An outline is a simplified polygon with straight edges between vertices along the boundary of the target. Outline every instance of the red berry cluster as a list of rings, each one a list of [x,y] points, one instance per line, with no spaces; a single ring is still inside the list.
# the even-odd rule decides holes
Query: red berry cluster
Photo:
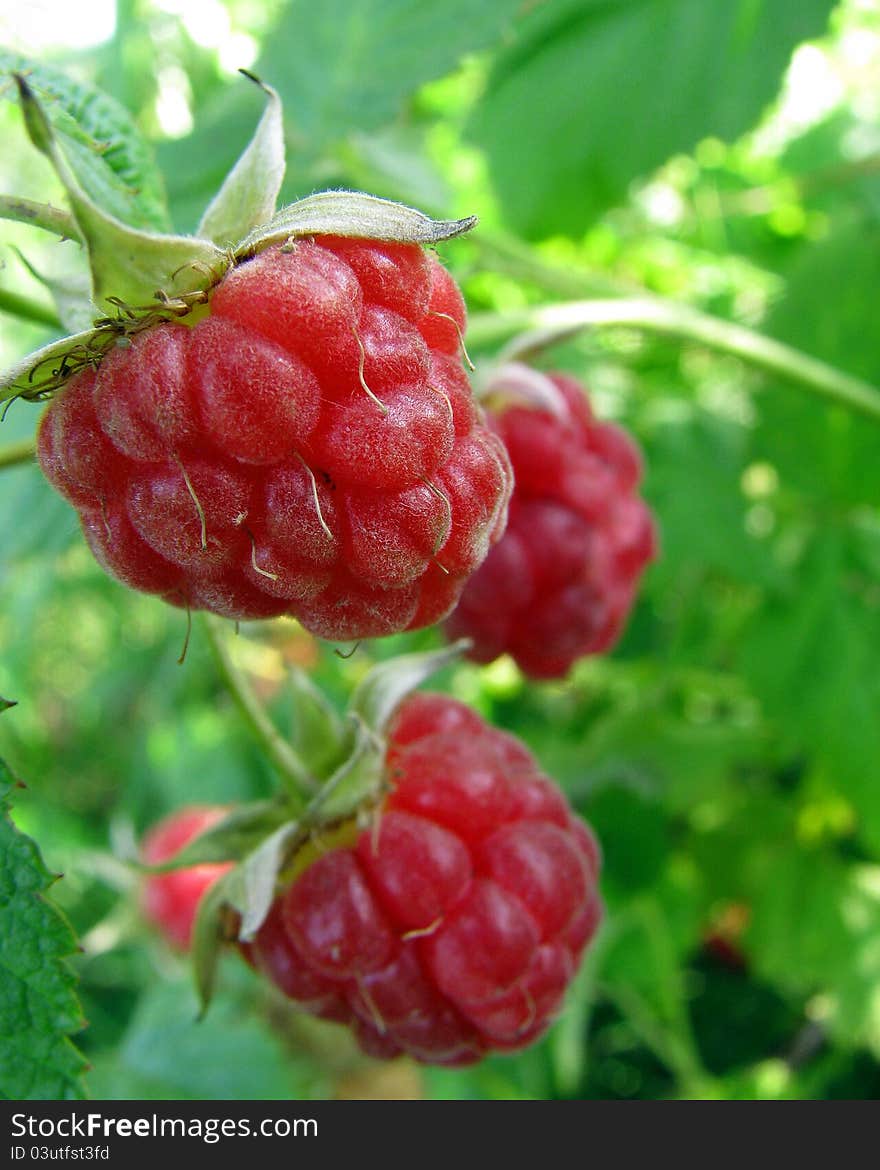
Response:
[[[278,899],[249,949],[251,961],[303,1009],[320,1017],[349,1024],[366,1052],[385,1059],[405,1052],[420,1061],[446,1065],[468,1064],[492,1050],[509,1051],[528,1045],[547,1028],[599,922],[602,909],[596,887],[600,855],[593,835],[571,812],[558,788],[540,772],[534,758],[518,740],[487,725],[466,706],[441,695],[417,695],[403,703],[392,729],[386,767],[392,793],[351,847],[330,850],[311,863]]]
[[[512,1051],[532,1043],[550,1024],[603,913],[597,886],[600,858],[598,843],[520,741],[489,726],[466,706],[443,695],[418,694],[403,702],[391,729],[386,765],[390,794],[365,828],[348,845],[320,853],[277,898],[253,942],[241,945],[245,957],[305,1012],[350,1026],[365,1052],[382,1059],[406,1053],[422,1062],[444,1065],[470,1064],[491,1051]],[[150,917],[176,946],[185,946],[201,895],[226,866],[201,866],[147,879],[144,903]],[[164,821],[149,836],[144,856],[151,861],[165,860],[223,812],[193,808]]]
[[[165,322],[136,333],[92,368],[76,375],[51,403],[41,423],[37,454],[47,478],[78,510],[85,535],[98,561],[125,584],[180,605],[242,620],[290,614],[321,638],[346,640],[429,626],[444,617],[504,526],[511,471],[502,442],[483,426],[459,358],[466,311],[457,286],[439,262],[419,246],[320,236],[267,250],[233,269],[212,291],[208,313],[193,324]]]
[[[231,863],[215,863],[189,867],[151,876],[144,882],[142,892],[142,908],[147,918],[157,926],[172,945],[181,950],[188,949],[199,902],[208,888],[231,867]],[[155,825],[145,837],[142,850],[143,861],[150,865],[159,865],[172,859],[188,844],[224,817],[227,810],[216,806],[189,806],[170,815]]]
[[[614,424],[599,422],[592,414],[582,385],[566,375],[554,374],[547,379],[554,394],[553,408],[512,403],[490,415],[491,423],[507,447],[516,481],[505,534],[469,581],[446,627],[450,636],[473,639],[472,659],[485,664],[507,651],[527,675],[536,678],[564,677],[578,658],[607,651],[619,636],[632,606],[640,574],[656,554],[656,532],[649,510],[636,491],[642,474],[639,452],[627,434]]]

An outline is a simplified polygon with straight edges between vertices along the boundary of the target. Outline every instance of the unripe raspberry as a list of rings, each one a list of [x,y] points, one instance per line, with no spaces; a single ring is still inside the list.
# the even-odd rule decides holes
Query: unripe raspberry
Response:
[[[636,492],[641,476],[641,457],[633,441],[620,427],[593,418],[582,385],[564,374],[540,377],[548,396],[544,404],[512,402],[490,413],[491,424],[508,449],[516,480],[506,532],[468,582],[446,628],[450,638],[469,637],[474,643],[469,657],[484,664],[507,652],[533,679],[565,676],[577,658],[610,650],[621,633],[633,604],[640,575],[657,552],[656,530],[649,509]]]
[[[197,865],[146,877],[142,888],[141,901],[144,914],[160,931],[171,945],[180,950],[188,950],[199,902],[209,887],[231,867],[231,862]],[[211,806],[189,806],[171,814],[152,827],[144,838],[142,857],[147,864],[157,865],[171,860],[198,836],[223,818],[227,812],[226,808]]]
[[[597,887],[600,853],[591,831],[573,815],[562,795],[520,741],[487,725],[473,711],[446,696],[418,694],[405,701],[392,724],[386,761],[390,795],[348,847],[333,847],[308,864],[276,901],[246,953],[303,1011],[350,1025],[364,1050],[382,1059],[405,1053],[424,1063],[467,1065],[489,1052],[521,1049],[547,1029],[577,968],[583,950],[600,922],[602,909]]]
[[[512,477],[503,443],[483,425],[458,357],[466,317],[458,288],[436,259],[417,245],[323,236],[268,249],[231,270],[213,290],[207,311],[188,323],[164,322],[141,331],[69,382],[50,404],[41,423],[37,452],[47,478],[78,510],[87,541],[100,564],[130,587],[163,596],[170,603],[242,620],[289,614],[321,638],[344,640],[377,636],[433,624],[450,612],[464,584],[503,531]]]

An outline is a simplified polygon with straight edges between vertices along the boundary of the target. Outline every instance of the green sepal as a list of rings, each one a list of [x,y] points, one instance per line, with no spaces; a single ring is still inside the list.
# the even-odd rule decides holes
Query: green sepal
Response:
[[[307,808],[304,817],[310,826],[322,827],[351,818],[366,808],[374,806],[382,794],[386,741],[372,732],[360,719],[352,715],[349,725],[348,749],[344,759],[324,783]]]
[[[273,89],[246,72],[242,71],[264,91],[268,98],[266,108],[252,139],[206,210],[197,228],[197,235],[224,248],[232,246],[273,216],[285,171],[285,146],[281,100]]]
[[[208,303],[210,291],[231,267],[274,243],[291,243],[300,237],[325,234],[429,245],[460,235],[473,227],[477,217],[437,221],[410,207],[360,192],[332,191],[311,195],[272,214],[284,171],[281,99],[267,86],[268,104],[253,138],[204,214],[198,237],[159,234],[128,225],[97,205],[81,184],[40,101],[21,72],[15,74],[25,125],[33,144],[49,158],[67,194],[88,265],[90,297],[75,305],[77,288],[52,288],[66,325],[79,330],[71,336],[53,342],[24,359],[0,377],[0,402],[19,396],[33,400],[46,399],[83,368],[96,366],[118,341],[167,319],[186,318],[197,305]],[[243,232],[243,238],[233,248],[232,241]],[[91,318],[94,328],[81,328]]]
[[[14,87],[8,83],[16,73],[26,78],[28,86],[36,95],[80,185],[94,202],[122,221],[147,230],[168,231],[170,224],[164,186],[150,146],[139,131],[128,111],[107,93],[80,78],[73,78],[47,62],[26,57],[0,48],[0,95],[14,96]],[[18,209],[36,212],[40,224],[67,237],[73,234],[59,222],[49,225],[40,213],[41,207],[23,199]],[[49,220],[63,219],[63,214],[48,208]],[[23,220],[33,219],[33,215],[24,214]],[[15,199],[6,204],[15,208]]]
[[[17,397],[37,401],[46,397],[82,368],[96,364],[115,342],[116,338],[108,331],[91,328],[53,341],[22,359],[3,373],[0,383],[0,402]]]
[[[281,825],[236,865],[211,886],[200,902],[193,932],[192,952],[196,987],[203,1011],[208,1007],[213,991],[220,948],[224,941],[251,939],[265,920],[274,898],[278,876],[297,845],[303,840],[304,832],[301,822],[294,820]]]
[[[66,158],[40,102],[24,77],[15,74],[26,128],[33,144],[49,158],[65,190],[86,249],[91,279],[91,300],[98,313],[114,313],[120,301],[135,308],[153,304],[158,296],[171,299],[201,290],[217,282],[231,262],[229,255],[211,241],[198,238],[154,233],[128,225],[98,207],[81,186]]]
[[[170,872],[198,865],[236,861],[256,847],[270,834],[290,818],[289,807],[284,797],[279,799],[256,802],[235,808],[221,820],[202,832],[189,844],[167,861],[155,865],[139,864],[137,869],[153,874]]]
[[[283,208],[270,220],[248,234],[235,248],[236,258],[249,256],[272,244],[290,241],[300,237],[323,234],[372,239],[401,243],[434,244],[460,235],[472,229],[478,220],[475,216],[457,220],[434,220],[423,213],[405,205],[360,192],[333,190],[312,195]]]
[[[424,681],[456,660],[471,644],[463,639],[438,651],[421,652],[396,657],[374,666],[355,688],[348,707],[349,746],[346,756],[307,807],[305,816],[310,826],[336,823],[356,815],[366,808],[373,807],[385,793],[385,760],[388,743],[388,728],[400,703]]]
[[[349,705],[349,712],[361,720],[374,735],[384,739],[391,719],[403,699],[426,680],[458,659],[472,645],[468,639],[461,639],[442,649],[404,655],[382,662],[371,669],[354,690]]]
[[[93,328],[94,314],[89,303],[90,284],[87,274],[83,272],[61,277],[50,277],[39,271],[19,249],[14,248],[21,262],[30,274],[47,289],[52,297],[62,325],[72,333],[76,333]]]

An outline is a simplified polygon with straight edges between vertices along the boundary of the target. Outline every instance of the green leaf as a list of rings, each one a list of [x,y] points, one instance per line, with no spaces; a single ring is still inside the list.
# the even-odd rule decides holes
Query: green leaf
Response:
[[[776,92],[793,49],[803,39],[823,33],[834,0],[666,0],[563,0],[534,6],[511,41],[496,58],[486,90],[474,108],[468,133],[487,153],[491,174],[507,220],[528,236],[578,235],[604,211],[622,201],[632,180],[649,173],[675,153],[691,150],[706,135],[732,140],[751,127]]]
[[[221,997],[209,1018],[198,1019],[198,1007],[191,989],[183,980],[157,982],[142,998],[116,1052],[97,1061],[87,1083],[91,1094],[100,1099],[297,1100],[308,1094],[308,1063],[285,1048],[275,1028],[254,1011],[256,987],[243,988],[237,997]],[[248,973],[240,972],[243,984]]]
[[[747,503],[739,483],[745,466],[747,435],[745,428],[696,409],[689,418],[661,423],[653,436],[648,474],[649,496],[659,516],[662,554],[655,571],[662,578],[678,574],[686,567],[691,572],[719,571],[741,582],[765,581],[771,573],[768,556],[757,541],[748,535],[746,528]],[[694,492],[693,484],[700,484],[700,492]]]
[[[32,585],[27,591],[29,603],[45,593],[57,579],[53,574],[45,574],[39,588],[35,587],[36,563],[48,564],[79,538],[79,528],[70,505],[53,490],[35,465],[18,467],[4,472],[4,506],[0,516],[0,575],[4,580],[4,587],[12,590],[11,577],[17,568]],[[11,605],[11,596],[4,607],[8,615]],[[10,418],[4,425],[11,428],[14,421]],[[21,523],[21,516],[28,516],[28,523]]]
[[[207,1008],[212,996],[222,941],[228,936],[227,925],[230,910],[241,916],[236,936],[245,940],[252,938],[266,917],[273,899],[279,874],[289,857],[292,850],[303,838],[303,825],[298,821],[288,821],[264,839],[232,869],[212,885],[200,902],[193,933],[193,955],[195,982],[203,1008]]]
[[[777,593],[758,611],[743,636],[738,650],[743,670],[791,752],[809,751],[857,813],[859,831],[873,848],[880,847],[880,787],[876,782],[876,762],[880,755],[880,680],[876,668],[876,646],[880,643],[880,615],[869,579],[864,579],[848,543],[831,529],[815,540],[803,558],[790,591]]]
[[[873,332],[865,327],[865,306],[871,303],[880,284],[880,227],[862,216],[842,219],[825,239],[800,250],[789,267],[785,294],[770,313],[766,328],[774,336],[870,382],[880,385],[880,355]],[[846,504],[880,499],[880,427],[851,412],[819,404],[810,397],[789,388],[776,388],[759,400],[760,424],[754,440],[756,456],[774,463],[785,482],[812,496],[825,500],[830,496]]]
[[[519,0],[447,0],[442,4],[416,4],[406,0],[328,0],[321,4],[296,0],[286,5],[280,23],[268,38],[257,71],[279,89],[297,138],[313,151],[348,137],[355,130],[373,130],[395,119],[406,99],[424,83],[444,75],[456,66],[463,55],[493,46],[507,33],[521,5]]]
[[[78,1099],[84,1096],[80,1078],[86,1065],[68,1037],[85,1026],[74,990],[75,978],[63,960],[76,949],[76,940],[68,924],[45,896],[54,879],[46,868],[35,843],[16,829],[9,816],[9,797],[16,782],[5,764],[0,760],[0,908],[4,927],[0,936],[0,1033],[4,1037],[0,1054],[0,1097],[7,1100]]]
[[[162,182],[150,149],[125,109],[104,92],[82,81],[73,79],[52,66],[0,49],[0,75],[5,75],[3,88],[9,90],[8,75],[14,72],[24,74],[30,87],[39,97],[79,184],[97,205],[123,222],[139,227],[165,230],[170,226]]]
[[[281,102],[275,90],[258,82],[268,97],[266,109],[252,139],[205,212],[197,230],[197,235],[210,240],[222,247],[234,245],[251,231],[271,218],[274,213],[285,170],[285,146]]]
[[[867,1041],[876,1055],[880,1056],[880,1011],[876,995],[880,971],[880,953],[876,944],[880,933],[880,870],[877,866],[847,865],[827,853],[776,849],[767,852],[764,866],[758,871],[751,923],[746,936],[749,952],[758,972],[791,993],[803,996],[821,993],[828,997],[828,1019],[832,1031],[855,1045]]]

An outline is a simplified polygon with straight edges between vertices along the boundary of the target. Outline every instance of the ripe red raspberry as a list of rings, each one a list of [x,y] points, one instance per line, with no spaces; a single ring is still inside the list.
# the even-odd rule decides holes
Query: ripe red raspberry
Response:
[[[445,696],[420,694],[405,701],[392,725],[386,763],[391,793],[350,847],[334,847],[311,862],[276,901],[246,954],[288,996],[313,1015],[349,1024],[366,1052],[382,1058],[407,1053],[422,1062],[446,1065],[470,1064],[491,1050],[511,1051],[533,1042],[547,1027],[603,914],[596,884],[600,861],[598,846],[590,830],[573,815],[561,793],[518,739],[489,727],[472,710]]]
[[[631,609],[641,572],[657,553],[655,526],[647,506],[636,493],[641,476],[641,457],[631,438],[615,424],[599,422],[592,414],[582,385],[566,375],[554,374],[542,379],[551,396],[545,407],[512,403],[489,416],[492,425],[508,449],[516,480],[506,533],[468,583],[446,627],[450,637],[470,637],[474,644],[469,656],[484,664],[507,652],[531,678],[563,677],[579,657],[607,651],[619,637]]]
[[[50,405],[40,425],[39,462],[50,481],[78,510],[86,539],[100,564],[126,584],[180,605],[242,620],[290,614],[319,637],[343,640],[377,636],[433,624],[450,611],[467,579],[503,530],[510,485],[509,464],[501,441],[484,426],[458,358],[466,314],[458,288],[436,259],[418,246],[324,236],[266,250],[235,268],[213,289],[207,314],[190,324],[165,322],[146,329],[71,380]]]
[[[199,901],[208,888],[230,867],[230,862],[198,865],[147,877],[142,888],[141,903],[145,915],[176,949],[188,950]],[[209,806],[190,806],[172,813],[154,826],[143,839],[142,858],[148,864],[157,865],[170,860],[194,839],[225,816],[226,808]]]

